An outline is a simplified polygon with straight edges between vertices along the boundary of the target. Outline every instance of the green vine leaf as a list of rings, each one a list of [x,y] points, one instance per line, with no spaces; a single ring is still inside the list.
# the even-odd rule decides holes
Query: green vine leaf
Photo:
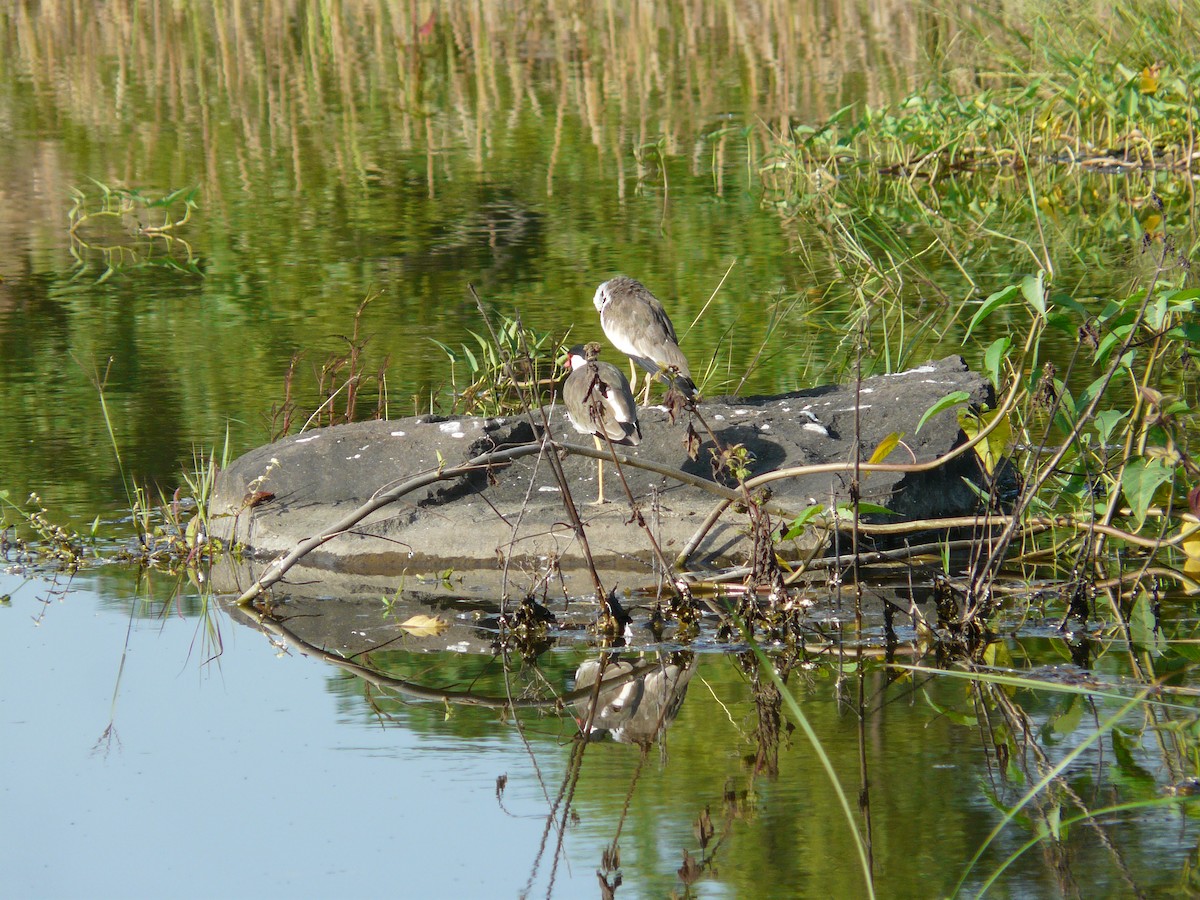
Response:
[[[971,395],[965,391],[960,390],[952,392],[939,400],[926,410],[918,422],[916,429],[917,434],[928,420],[939,413],[945,410],[969,401]]]
[[[1174,470],[1159,459],[1133,459],[1126,464],[1121,479],[1121,484],[1124,495],[1131,509],[1135,524],[1134,531],[1139,531],[1144,524],[1147,513],[1157,489],[1172,478]]]
[[[1129,618],[1130,636],[1134,645],[1144,651],[1160,657],[1165,647],[1165,640],[1159,629],[1149,592],[1143,590],[1139,594],[1131,610]]]

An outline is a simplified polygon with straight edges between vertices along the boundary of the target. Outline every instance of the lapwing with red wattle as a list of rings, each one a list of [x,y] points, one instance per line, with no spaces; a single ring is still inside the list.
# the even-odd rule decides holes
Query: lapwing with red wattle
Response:
[[[600,348],[599,344],[593,342],[584,346],[576,345],[568,351],[571,370],[563,385],[562,395],[568,418],[576,431],[593,436],[597,449],[603,449],[602,435],[613,444],[636,446],[642,439],[634,396],[628,380],[617,367],[597,359]],[[605,504],[603,488],[603,460],[597,459],[598,497],[594,504]]]

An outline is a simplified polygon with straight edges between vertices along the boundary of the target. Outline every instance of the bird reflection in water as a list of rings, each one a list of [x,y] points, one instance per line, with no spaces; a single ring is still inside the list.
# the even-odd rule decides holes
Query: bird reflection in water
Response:
[[[576,671],[576,690],[595,686],[598,675],[601,679],[598,697],[594,692],[576,701],[576,720],[591,741],[610,737],[618,742],[645,745],[658,741],[677,716],[696,665],[695,655],[687,651],[634,661],[614,657],[591,659],[581,664]]]

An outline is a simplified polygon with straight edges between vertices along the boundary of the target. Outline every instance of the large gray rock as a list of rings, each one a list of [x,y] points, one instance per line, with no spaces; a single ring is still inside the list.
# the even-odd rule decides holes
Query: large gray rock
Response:
[[[531,455],[499,467],[427,486],[372,514],[360,524],[316,548],[288,577],[289,582],[318,579],[326,583],[318,592],[343,595],[368,580],[373,591],[412,578],[451,571],[464,591],[496,596],[533,590],[547,573],[562,574],[568,593],[590,593],[592,584],[548,460]],[[241,589],[259,571],[252,560],[273,557],[322,532],[369,498],[421,473],[456,465],[492,448],[534,441],[536,428],[521,418],[493,419],[420,417],[337,426],[289,437],[243,455],[219,475],[210,506],[213,536],[246,546],[252,561],[235,574],[216,572],[218,590]],[[925,462],[946,453],[963,440],[953,409],[937,414],[916,433],[917,421],[935,403],[952,391],[966,391],[972,404],[994,404],[991,386],[956,356],[897,374],[868,378],[860,385],[827,386],[775,397],[708,399],[699,407],[723,445],[743,444],[752,454],[752,475],[794,466],[851,461],[854,452],[856,395],[862,460],[889,434],[902,433],[904,445],[888,462]],[[647,534],[631,520],[629,505],[611,462],[605,468],[606,506],[595,507],[595,460],[566,454],[563,466],[605,588],[653,584],[656,567]],[[862,478],[861,497],[909,518],[963,514],[975,509],[976,499],[962,477],[979,480],[974,454],[965,454],[946,467],[917,475],[878,471]],[[623,470],[631,490],[666,557],[672,560],[720,499],[701,488],[627,465]],[[688,458],[685,438],[687,413],[673,425],[662,408],[641,410],[643,441],[637,448],[617,448],[635,460],[654,461],[712,482],[710,441],[698,423],[704,444],[696,461]],[[792,512],[848,499],[851,476],[845,471],[792,478],[771,483],[771,503]],[[743,564],[750,549],[745,513],[730,508],[688,562],[692,567]],[[591,444],[570,428],[560,407],[549,410],[552,435],[562,443]],[[255,490],[274,496],[251,507]]]

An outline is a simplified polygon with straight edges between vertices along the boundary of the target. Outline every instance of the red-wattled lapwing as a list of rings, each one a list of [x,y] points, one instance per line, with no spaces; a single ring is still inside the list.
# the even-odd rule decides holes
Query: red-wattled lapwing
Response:
[[[675,330],[661,303],[641,282],[627,276],[617,276],[601,284],[594,295],[593,302],[600,315],[602,329],[612,344],[652,375],[647,378],[643,403],[648,401],[650,377],[656,376],[668,383],[672,383],[689,400],[695,399],[698,390],[691,378],[688,363],[678,344]]]
[[[569,350],[570,372],[563,386],[563,400],[569,420],[578,432],[592,435],[598,450],[603,448],[601,436],[606,436],[611,443],[635,446],[642,440],[633,393],[627,378],[616,366],[596,360],[600,347],[596,342],[585,346],[576,345]],[[597,459],[598,498],[594,504],[603,504],[603,461]]]

